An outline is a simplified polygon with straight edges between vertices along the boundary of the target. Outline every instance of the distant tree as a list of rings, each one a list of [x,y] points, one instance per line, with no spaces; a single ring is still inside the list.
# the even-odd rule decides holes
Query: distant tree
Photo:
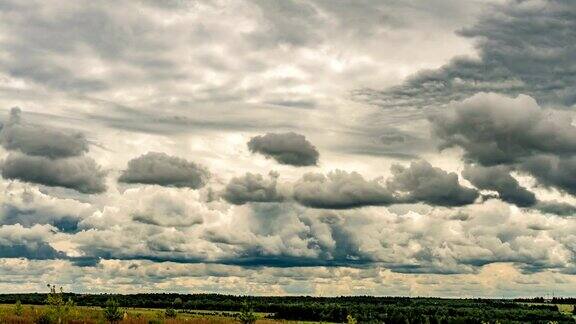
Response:
[[[177,317],[177,313],[175,309],[170,307],[169,307],[165,309],[165,314],[164,314],[166,318],[175,318]]]
[[[14,307],[14,314],[17,316],[22,316],[24,310],[20,300],[17,300]]]
[[[178,297],[174,299],[173,304],[174,308],[179,309],[181,309],[183,304],[183,302],[181,298]]]
[[[238,318],[242,324],[253,324],[256,322],[257,318],[256,314],[253,312],[252,308],[249,307],[247,303],[244,303],[241,312],[238,317]]]
[[[119,307],[119,303],[114,299],[113,298],[109,298],[106,302],[106,307],[104,310],[104,316],[107,321],[111,323],[116,323],[123,319],[123,310]]]

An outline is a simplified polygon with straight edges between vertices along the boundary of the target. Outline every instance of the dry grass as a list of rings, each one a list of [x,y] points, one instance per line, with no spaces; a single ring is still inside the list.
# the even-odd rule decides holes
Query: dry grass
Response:
[[[128,309],[125,318],[118,324],[149,324],[152,319],[152,323],[173,324],[235,324],[240,322],[231,317],[205,314],[205,315],[180,313],[176,319],[168,319],[162,318],[163,310],[155,309]],[[18,316],[14,315],[14,305],[0,305],[0,324],[34,324],[36,319],[45,311],[45,306],[34,306],[24,305],[24,312],[22,316]],[[101,308],[93,307],[86,307],[78,306],[74,315],[74,319],[62,324],[105,324]],[[302,323],[299,322],[263,319],[259,319],[256,324]],[[161,322],[153,322],[158,320]]]

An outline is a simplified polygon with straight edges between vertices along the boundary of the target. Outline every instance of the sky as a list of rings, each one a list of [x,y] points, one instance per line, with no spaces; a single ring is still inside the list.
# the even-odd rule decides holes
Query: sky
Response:
[[[144,0],[120,1],[0,0],[0,292],[44,292],[48,282],[74,292],[163,292],[271,295],[367,295],[463,297],[576,296],[576,5],[570,0]]]

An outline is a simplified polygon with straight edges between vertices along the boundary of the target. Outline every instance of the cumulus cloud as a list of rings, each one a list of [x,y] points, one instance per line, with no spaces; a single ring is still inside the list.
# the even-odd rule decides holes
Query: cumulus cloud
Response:
[[[518,209],[498,200],[490,200],[456,210],[441,208],[422,213],[410,212],[399,216],[381,207],[346,210],[325,210],[304,208],[295,204],[261,204],[234,206],[228,210],[212,213],[209,221],[189,227],[162,227],[136,222],[114,222],[75,234],[70,238],[83,256],[106,259],[168,261],[183,263],[214,263],[253,266],[289,267],[298,266],[365,266],[377,263],[395,272],[406,273],[476,273],[483,266],[493,263],[509,262],[528,272],[539,272],[548,269],[569,272],[573,268],[571,235],[576,225],[573,218],[542,214],[536,211]],[[123,212],[119,209],[116,217],[122,217]]]
[[[5,160],[0,165],[2,176],[6,179],[13,179],[45,185],[63,187],[73,189],[83,193],[100,193],[106,190],[104,182],[105,174],[92,158],[83,155],[89,150],[88,142],[83,134],[66,131],[27,123],[23,121],[20,108],[11,108],[9,120],[0,132],[0,143],[7,150],[11,152]]]
[[[512,163],[535,154],[546,153],[564,155],[576,153],[576,127],[571,123],[572,119],[563,112],[547,109],[543,109],[530,97],[523,95],[513,98],[491,93],[482,93],[455,104],[447,111],[432,118],[433,125],[435,134],[441,139],[444,147],[458,146],[464,149],[466,158],[480,163],[484,165],[493,165],[505,163]]]
[[[40,125],[34,125],[25,123],[22,119],[20,107],[11,108],[9,121],[2,127],[0,134],[0,142],[3,147],[8,150],[16,150],[29,155],[42,156],[53,158],[77,156],[81,155],[88,151],[89,146],[87,141],[82,133],[67,132],[57,129],[44,127]]]
[[[12,225],[19,224],[26,227],[31,227],[37,224],[44,225],[51,225],[63,232],[73,232],[77,230],[79,222],[85,217],[93,213],[95,209],[91,204],[68,198],[57,198],[41,192],[37,187],[25,183],[15,182],[10,182],[5,185],[0,185],[0,224],[7,225]]]
[[[383,186],[379,179],[371,180],[366,180],[359,174],[355,172],[349,173],[345,171],[337,170],[324,175],[317,173],[307,173],[298,181],[293,185],[293,196],[294,200],[307,207],[332,209],[345,209],[366,206],[385,205],[389,205],[395,202],[394,194]]]
[[[172,190],[161,190],[153,193],[144,191],[137,197],[138,202],[134,210],[130,212],[134,221],[146,224],[167,227],[173,227],[171,226],[182,227],[191,226],[203,223],[203,215],[208,214],[205,207],[202,203],[189,198],[189,192]]]
[[[536,202],[536,197],[534,193],[519,185],[518,181],[510,174],[510,168],[503,166],[486,167],[480,166],[467,166],[462,175],[475,186],[480,189],[486,190],[490,190],[498,192],[500,199],[504,201],[512,203],[520,207],[526,207],[534,205]]]
[[[448,206],[460,206],[473,203],[479,195],[475,189],[467,188],[459,184],[457,173],[449,173],[439,168],[434,167],[429,163],[425,161],[411,162],[410,167],[404,167],[396,164],[392,168],[393,177],[387,181],[388,188],[392,190],[399,191],[403,194],[403,200],[408,201],[429,203],[433,205]]]
[[[124,170],[119,178],[120,182],[128,183],[155,184],[163,186],[182,187],[187,187],[195,189],[199,189],[205,185],[209,177],[209,173],[207,169],[200,165],[175,156],[170,156],[165,153],[150,152],[128,161],[128,168]]]
[[[35,225],[28,228],[18,224],[12,225],[0,225],[0,258],[20,258],[22,257],[30,259],[61,259],[66,257],[65,254],[54,249],[48,242],[53,233],[54,228],[49,225]]]
[[[304,136],[293,132],[287,133],[269,133],[251,138],[247,144],[250,151],[254,153],[258,153],[262,154],[268,158],[272,158],[281,164],[297,166],[309,166],[318,164],[319,154],[315,146],[310,143]]]
[[[104,182],[105,172],[100,169],[93,159],[83,156],[58,159],[53,159],[40,156],[30,156],[19,153],[11,153],[1,164],[2,177],[6,179],[17,179],[23,181],[41,184],[48,186],[55,186],[68,188],[76,190],[80,192],[89,194],[96,193],[101,193],[106,190],[106,186]]]
[[[527,1],[508,1],[492,8],[473,26],[461,30],[459,35],[476,40],[478,58],[459,57],[438,69],[422,71],[414,75],[401,85],[383,90],[362,89],[357,92],[359,98],[383,107],[391,108],[401,106],[435,106],[447,104],[454,100],[461,100],[479,92],[495,92],[509,95],[528,94],[535,98],[541,103],[556,103],[570,106],[576,102],[575,90],[576,78],[574,73],[566,73],[576,69],[575,57],[576,47],[576,9],[569,0]]]
[[[408,169],[395,164],[392,169],[394,176],[386,182],[381,178],[367,180],[357,172],[349,172],[341,170],[335,170],[327,174],[317,173],[305,173],[298,181],[279,183],[277,174],[273,172],[268,180],[262,176],[249,173],[241,177],[231,179],[222,194],[223,198],[233,204],[239,205],[251,202],[271,202],[294,201],[305,207],[321,209],[351,209],[370,206],[386,206],[394,204],[408,204],[422,202],[432,205],[445,206],[460,206],[474,203],[479,193],[474,189],[463,187],[458,182],[458,176],[454,173],[449,173],[439,168],[432,167],[428,162],[420,161],[411,164]]]
[[[563,216],[571,216],[576,214],[576,206],[569,204],[570,203],[561,202],[553,200],[554,201],[542,201],[537,203],[535,207],[537,209],[544,213],[548,213]]]
[[[576,196],[576,156],[569,157],[565,158],[551,155],[537,155],[522,162],[520,169],[529,173],[537,179],[539,183],[547,187],[551,186]]]
[[[559,215],[571,215],[576,213],[576,207],[568,203],[557,201],[539,201],[534,193],[523,187],[519,183],[510,173],[512,167],[506,166],[497,166],[485,167],[477,165],[472,166],[468,165],[464,170],[462,175],[479,189],[495,191],[498,193],[500,199],[513,204],[519,207],[530,207],[545,213],[549,213]]]
[[[455,104],[446,111],[435,116],[431,119],[435,133],[441,141],[441,147],[459,147],[463,149],[465,159],[483,166],[492,166],[503,165],[510,169],[529,174],[535,178],[540,185],[557,188],[571,194],[576,194],[576,184],[573,180],[576,174],[576,127],[572,123],[573,117],[569,112],[558,110],[541,108],[532,98],[522,95],[512,98],[496,94],[482,93]],[[525,200],[531,194],[523,193],[524,198],[516,197]],[[508,185],[514,185],[508,178]]]
[[[268,179],[259,174],[246,173],[244,176],[232,178],[225,188],[222,194],[223,198],[230,203],[240,205],[249,202],[279,202],[284,200],[285,196],[278,189],[278,173],[271,172]]]

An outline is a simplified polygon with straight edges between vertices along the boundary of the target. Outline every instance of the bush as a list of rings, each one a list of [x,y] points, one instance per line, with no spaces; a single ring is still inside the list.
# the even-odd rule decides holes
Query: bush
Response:
[[[253,311],[246,303],[243,306],[242,310],[238,317],[241,323],[246,324],[253,324],[256,322],[257,318],[256,314]]]
[[[177,311],[176,313],[175,309],[168,307],[170,308],[166,308],[165,313],[165,317],[168,318],[176,318],[177,316]]]
[[[123,317],[123,311],[119,306],[119,304],[115,299],[111,298],[109,299],[108,299],[106,303],[106,307],[104,311],[104,315],[105,319],[111,323],[115,323],[120,321]]]
[[[20,301],[21,300],[17,300],[14,307],[14,314],[17,316],[22,316],[23,314],[23,307]]]

